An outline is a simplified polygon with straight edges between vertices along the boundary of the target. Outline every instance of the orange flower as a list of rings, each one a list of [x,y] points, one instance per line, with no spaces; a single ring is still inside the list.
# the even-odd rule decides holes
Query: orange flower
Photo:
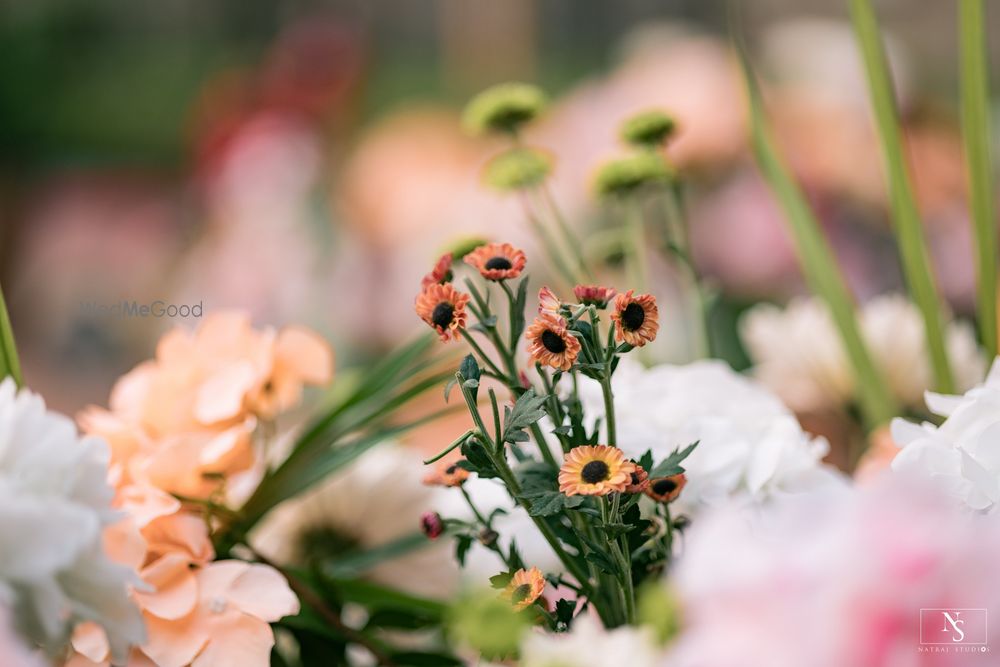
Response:
[[[684,474],[677,475],[651,480],[645,492],[649,497],[659,502],[666,503],[672,502],[678,497],[686,483],[686,478]]]
[[[658,310],[654,296],[648,294],[633,296],[633,290],[618,295],[615,301],[615,312],[610,316],[616,324],[616,338],[619,342],[623,341],[635,347],[640,347],[655,339],[659,327],[658,320]]]
[[[543,286],[539,291],[538,296],[539,303],[538,308],[539,315],[547,313],[558,317],[561,306],[561,302],[551,289],[547,286]]]
[[[574,294],[579,302],[586,305],[593,305],[601,309],[605,308],[612,298],[616,295],[617,291],[613,288],[594,285],[576,285],[574,288]]]
[[[451,268],[453,261],[453,256],[450,252],[443,255],[439,258],[431,272],[425,275],[422,280],[421,285],[422,289],[426,289],[429,285],[443,284],[451,281],[452,275]]]
[[[322,386],[330,383],[333,373],[333,352],[328,343],[316,333],[304,327],[290,326],[282,329],[270,342],[270,367],[247,396],[248,405],[253,412],[264,419],[273,419],[279,414],[297,405],[301,399],[304,384]]]
[[[538,317],[526,332],[529,354],[534,361],[560,370],[567,371],[572,367],[580,352],[581,346],[580,342],[568,332],[566,322],[563,318],[545,313]]]
[[[632,479],[631,475],[636,469],[636,465],[625,458],[623,452],[615,447],[598,445],[596,446],[580,446],[573,449],[567,454],[558,476],[559,490],[567,496],[582,495],[594,495],[603,496],[608,494],[625,492]]]
[[[436,468],[425,476],[423,480],[424,484],[430,485],[454,487],[460,486],[470,475],[469,471],[459,466],[457,462],[440,462]]]
[[[415,309],[418,315],[428,324],[437,331],[443,341],[447,342],[453,337],[458,339],[461,329],[465,328],[467,317],[465,307],[469,300],[470,296],[455,289],[449,282],[448,284],[433,284],[423,290],[418,296],[415,302]]]
[[[477,269],[484,278],[494,281],[499,281],[519,277],[526,264],[526,256],[522,251],[507,243],[502,244],[490,243],[477,248],[465,256],[464,261]]]
[[[503,596],[512,602],[516,610],[520,611],[526,609],[539,599],[544,591],[546,584],[543,574],[537,567],[533,567],[529,570],[520,569],[515,573],[504,591]]]
[[[647,471],[641,465],[635,464],[635,470],[631,473],[630,480],[625,489],[625,493],[634,494],[642,493],[649,487],[650,483]]]

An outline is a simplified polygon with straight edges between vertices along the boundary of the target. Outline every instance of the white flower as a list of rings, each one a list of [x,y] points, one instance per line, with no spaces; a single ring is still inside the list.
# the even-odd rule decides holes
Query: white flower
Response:
[[[939,487],[970,509],[993,513],[1000,507],[1000,358],[994,364],[985,382],[960,396],[948,396],[927,392],[927,407],[934,413],[947,418],[941,426],[925,423],[919,426],[901,419],[892,422],[892,439],[903,449],[892,462],[893,470],[929,478]]]
[[[420,482],[425,470],[419,456],[397,445],[386,444],[375,447],[313,489],[280,505],[264,519],[251,536],[253,547],[279,564],[301,563],[311,558],[325,558],[335,563],[338,556],[386,545],[396,540],[419,533],[422,513],[440,506],[444,490],[425,486]],[[458,578],[457,565],[451,555],[451,540],[443,538],[364,570],[363,577],[416,594],[442,598],[451,593]]]
[[[684,463],[689,481],[678,502],[684,510],[733,500],[745,504],[757,505],[785,494],[839,488],[843,485],[836,471],[820,463],[829,446],[823,438],[811,438],[777,397],[756,382],[737,373],[720,361],[703,361],[684,366],[660,365],[647,369],[623,359],[612,380],[617,426],[617,444],[629,457],[638,458],[647,450],[652,450],[657,463],[675,450],[699,441],[699,445]],[[600,389],[596,381],[581,383],[580,394],[589,419],[604,413]]]
[[[94,621],[106,629],[115,657],[124,658],[129,644],[141,642],[144,633],[141,618],[128,596],[128,584],[134,583],[133,572],[110,561],[102,550],[102,530],[117,519],[110,505],[114,493],[106,481],[110,454],[107,444],[98,437],[79,437],[71,419],[46,410],[43,399],[27,390],[19,391],[9,377],[0,384],[0,598],[9,602],[20,629],[33,641],[53,652],[65,645],[74,622]]]
[[[23,639],[19,637],[12,631],[8,612],[0,604],[0,665],[7,667],[43,667],[44,664],[40,656],[33,654],[24,643]]]
[[[756,366],[755,375],[798,413],[815,412],[841,408],[852,401],[856,394],[855,377],[826,306],[816,298],[793,299],[784,310],[769,304],[754,306],[741,321],[741,335]],[[890,294],[874,298],[863,306],[859,314],[861,332],[876,365],[883,375],[892,394],[905,406],[919,408],[924,391],[931,386],[933,376],[927,354],[923,321],[916,307],[902,295]],[[973,329],[965,322],[950,322],[946,331],[946,344],[957,386],[964,391],[981,378],[986,365],[977,347]]]
[[[593,614],[583,614],[575,620],[570,632],[557,634],[545,633],[532,633],[522,642],[520,667],[607,667],[626,664],[630,667],[653,667],[657,664],[658,652],[653,641],[652,634],[647,630],[626,626],[607,631]]]

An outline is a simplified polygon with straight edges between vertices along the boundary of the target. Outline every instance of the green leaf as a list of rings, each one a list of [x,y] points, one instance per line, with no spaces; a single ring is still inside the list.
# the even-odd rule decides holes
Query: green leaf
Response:
[[[324,569],[328,575],[337,578],[345,578],[356,577],[375,566],[428,546],[431,541],[421,532],[415,532],[376,547],[352,554],[348,554],[330,562]]]
[[[460,667],[463,665],[462,661],[448,654],[431,652],[405,651],[394,653],[390,656],[392,663],[401,667]]]
[[[544,408],[546,397],[537,396],[533,389],[529,389],[518,398],[513,408],[506,412],[506,419],[504,425],[503,442],[524,442],[527,438],[514,435],[536,423],[546,414]]]
[[[566,630],[570,629],[573,621],[576,607],[576,601],[563,598],[557,601],[555,607],[555,618],[558,623],[564,625]]]
[[[785,212],[796,246],[800,265],[812,291],[826,303],[856,374],[860,406],[866,423],[870,429],[886,423],[901,412],[888,390],[884,379],[874,365],[869,351],[861,336],[855,314],[854,302],[819,224],[802,193],[779,156],[766,127],[760,91],[745,53],[741,49],[740,56],[748,91],[753,149],[760,169]]]
[[[416,596],[361,579],[348,579],[342,580],[330,579],[329,584],[342,602],[352,602],[364,606],[370,610],[392,609],[431,617],[439,621],[443,618],[448,606],[442,602]]]
[[[584,500],[581,496],[568,496],[558,491],[541,491],[524,495],[531,502],[532,506],[529,513],[531,516],[542,517],[552,516],[568,508],[575,508],[580,506]]]
[[[378,628],[400,630],[419,630],[436,625],[439,619],[410,611],[388,609],[376,611],[370,615],[365,625],[366,631]]]
[[[876,16],[869,0],[850,0],[852,20],[864,63],[879,137],[888,178],[894,231],[897,239],[904,273],[911,295],[923,318],[929,356],[935,376],[937,390],[943,393],[954,393],[954,382],[944,340],[941,301],[936,288],[920,216],[912,190],[904,152],[891,76],[882,43]]]
[[[679,448],[675,449],[670,455],[650,471],[649,476],[653,478],[668,477],[674,475],[683,473],[684,469],[681,464],[694,450],[698,445],[700,441],[696,441],[684,449]]]
[[[974,235],[977,282],[978,323],[987,358],[992,359],[997,355],[998,336],[997,325],[997,252],[998,240],[993,190],[994,182],[991,155],[989,68],[986,29],[988,25],[983,0],[959,0],[959,42],[961,49],[961,100],[962,124]]]
[[[460,566],[464,567],[467,554],[471,548],[474,540],[470,535],[460,535],[456,537],[455,552],[456,559]]]
[[[513,578],[513,573],[509,572],[503,572],[490,577],[489,580],[491,587],[498,590],[506,588]]]
[[[474,437],[470,437],[462,444],[461,449],[464,459],[458,463],[459,466],[476,474],[480,477],[485,479],[496,478],[500,476],[495,467],[486,450],[480,442]]]
[[[23,386],[23,380],[11,325],[2,290],[0,288],[0,380],[7,376],[11,376],[18,387]]]
[[[621,574],[620,569],[616,562],[606,554],[600,551],[593,550],[586,553],[586,560],[594,564],[603,572],[617,576]]]

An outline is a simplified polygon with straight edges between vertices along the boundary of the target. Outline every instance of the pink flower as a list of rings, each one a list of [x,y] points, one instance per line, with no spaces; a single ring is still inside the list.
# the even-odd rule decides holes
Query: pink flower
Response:
[[[921,652],[921,609],[1000,608],[1000,582],[995,575],[1000,548],[1000,518],[962,513],[931,487],[897,476],[887,476],[847,495],[803,498],[774,508],[765,520],[749,524],[745,514],[723,510],[703,516],[694,526],[687,549],[676,572],[675,583],[685,608],[685,628],[668,664],[679,667],[803,667],[952,667],[987,664],[979,652]],[[933,618],[934,633],[941,630],[937,617]],[[972,634],[975,623],[970,617],[967,629]]]

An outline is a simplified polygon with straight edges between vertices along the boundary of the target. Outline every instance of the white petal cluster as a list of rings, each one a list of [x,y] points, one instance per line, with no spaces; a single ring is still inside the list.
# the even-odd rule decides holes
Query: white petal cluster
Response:
[[[814,298],[795,299],[783,309],[770,304],[755,305],[741,321],[741,335],[755,364],[755,376],[797,413],[818,412],[843,408],[856,398],[855,378],[830,314],[822,302]],[[890,294],[877,297],[864,304],[858,315],[861,332],[876,365],[894,396],[906,407],[920,407],[924,390],[932,385],[933,374],[928,358],[923,321],[915,306],[902,295]],[[977,347],[973,330],[966,322],[950,322],[946,331],[946,346],[957,384],[964,391],[982,378],[986,365]]]
[[[946,419],[939,427],[929,423],[919,425],[899,419],[892,422],[892,439],[903,449],[892,462],[893,471],[927,477],[938,487],[971,510],[993,513],[1000,509],[1000,358],[994,364],[985,382],[960,396],[947,396],[928,392],[926,397],[928,409]]]
[[[593,615],[583,614],[576,619],[570,632],[558,634],[546,633],[534,633],[529,635],[522,644],[520,667],[608,667],[612,665],[628,665],[632,667],[653,667],[661,664],[658,660],[658,652],[649,630],[626,626],[607,631]]]
[[[788,494],[840,489],[844,486],[839,475],[821,462],[828,450],[828,442],[805,433],[794,416],[775,395],[756,382],[737,373],[720,361],[703,361],[683,366],[661,365],[643,369],[640,365],[623,360],[614,376],[612,384],[617,422],[617,444],[629,457],[638,458],[649,449],[658,462],[674,451],[697,441],[699,445],[684,463],[689,481],[678,503],[686,510],[733,501],[747,505],[759,505]],[[600,388],[596,382],[585,382],[579,388],[585,411],[591,418],[604,413]]]
[[[42,398],[26,390],[19,391],[9,377],[0,384],[0,598],[10,605],[19,628],[32,641],[53,652],[65,644],[75,621],[94,621],[105,629],[116,656],[123,656],[128,645],[143,640],[143,627],[138,611],[128,599],[128,586],[132,581],[132,572],[111,562],[102,549],[102,530],[117,519],[110,505],[114,493],[107,482],[109,450],[105,441],[95,437],[79,437],[72,420],[47,410]]]

